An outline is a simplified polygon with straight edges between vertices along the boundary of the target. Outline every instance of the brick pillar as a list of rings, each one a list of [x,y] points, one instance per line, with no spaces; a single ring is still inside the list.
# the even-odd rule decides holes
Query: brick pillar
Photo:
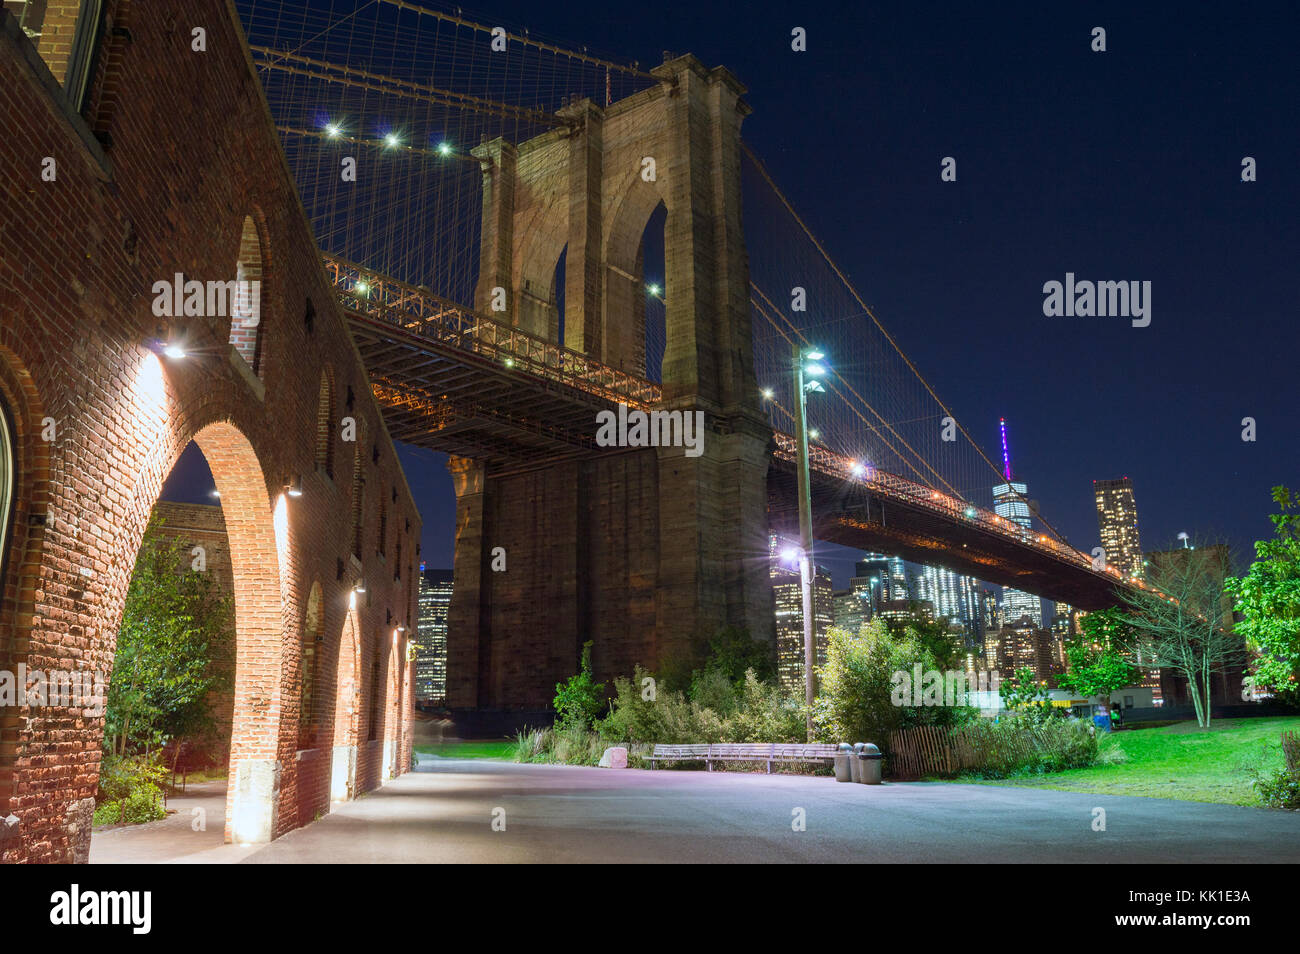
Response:
[[[568,142],[568,228],[565,279],[565,334],[567,347],[596,357],[602,356],[600,328],[602,279],[602,111],[588,99],[559,113],[574,120],[578,125]]]
[[[483,535],[484,476],[482,467],[468,459],[451,457],[448,462],[457,498],[453,591],[448,613],[447,704],[450,708],[474,708],[480,706],[480,637],[483,575],[486,569]]]
[[[512,274],[514,247],[513,223],[517,147],[499,138],[473,148],[470,153],[482,163],[483,191],[479,277],[475,297],[475,309],[507,321],[517,314]],[[507,290],[507,310],[503,315],[491,312],[492,289],[499,286]]]

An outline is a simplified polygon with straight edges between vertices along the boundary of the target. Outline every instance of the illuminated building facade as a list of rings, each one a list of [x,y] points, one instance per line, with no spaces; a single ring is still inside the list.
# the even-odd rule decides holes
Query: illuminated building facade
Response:
[[[1139,537],[1137,513],[1132,483],[1128,477],[1112,480],[1094,480],[1094,492],[1098,517],[1100,539],[1107,563],[1129,577],[1142,577],[1142,554]]]
[[[452,592],[452,571],[425,569],[422,563],[419,581],[418,605],[419,609],[416,660],[415,697],[418,702],[439,705],[444,702],[446,696],[448,616]]]

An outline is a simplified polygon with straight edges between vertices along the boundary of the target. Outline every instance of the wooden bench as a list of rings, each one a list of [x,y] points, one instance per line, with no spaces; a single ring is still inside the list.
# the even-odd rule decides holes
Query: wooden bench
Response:
[[[692,761],[705,761],[707,770],[711,771],[713,762],[766,762],[767,774],[771,773],[773,763],[807,763],[832,761],[838,749],[835,744],[759,743],[715,743],[676,745],[655,744],[653,754],[648,757],[651,767],[655,768],[657,762]]]

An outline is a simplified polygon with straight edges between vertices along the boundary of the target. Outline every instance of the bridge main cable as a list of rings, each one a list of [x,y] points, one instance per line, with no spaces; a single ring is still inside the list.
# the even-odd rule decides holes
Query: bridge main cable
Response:
[[[824,246],[790,202],[771,176],[762,161],[748,144],[742,140],[741,146],[744,153],[753,163],[755,168],[837,277],[872,321],[888,343],[903,360],[909,369],[943,411],[954,423],[994,474],[1005,480],[1003,474],[942,400],[912,361],[899,346],[836,263],[829,255]],[[1039,512],[1036,516],[1057,539],[1061,539],[1061,535]],[[1012,489],[1012,493],[1028,505],[1026,500]]]

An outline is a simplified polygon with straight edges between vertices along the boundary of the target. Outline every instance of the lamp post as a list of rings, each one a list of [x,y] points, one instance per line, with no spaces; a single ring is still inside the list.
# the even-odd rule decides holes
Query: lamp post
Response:
[[[794,351],[795,382],[798,407],[796,422],[796,435],[799,452],[797,485],[800,532],[800,564],[804,645],[805,697],[807,708],[807,729],[809,740],[813,737],[812,711],[816,695],[815,658],[815,623],[813,589],[813,547],[806,396],[808,392],[825,391],[817,379],[825,370],[817,363],[824,355],[815,349],[804,350],[795,344]]]

